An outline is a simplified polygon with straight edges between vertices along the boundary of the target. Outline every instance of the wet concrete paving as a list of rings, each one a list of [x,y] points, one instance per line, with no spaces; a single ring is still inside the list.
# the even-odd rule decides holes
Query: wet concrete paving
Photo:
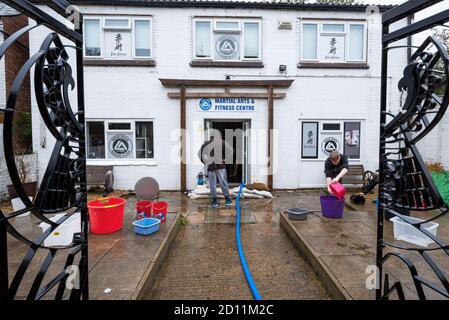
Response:
[[[135,198],[128,198],[125,211],[123,228],[116,233],[105,235],[89,234],[89,284],[90,300],[128,300],[136,297],[144,284],[146,271],[156,262],[161,246],[173,230],[172,226],[179,221],[178,214],[169,208],[166,222],[162,224],[159,232],[153,235],[144,237],[134,234],[132,223],[135,218]],[[26,298],[43,262],[49,253],[49,249],[39,249],[27,270],[22,281],[15,298],[21,300]],[[8,234],[8,257],[9,279],[11,283],[29,247]],[[42,232],[38,225],[40,221],[33,216],[12,218],[11,223],[20,233],[31,239],[35,239],[40,236]],[[73,249],[59,250],[42,282],[42,286],[48,283],[59,274],[63,272],[67,256]],[[46,295],[45,299],[54,299],[57,286]],[[76,255],[74,265],[78,264],[80,256]],[[91,194],[89,198],[94,198],[99,195]],[[69,292],[66,288],[65,294],[66,298]]]
[[[188,200],[184,197],[173,194],[172,205],[186,216],[188,224],[182,227],[163,266],[158,279],[147,299],[252,299],[241,267],[236,247],[235,234],[235,205],[228,209],[222,205],[220,209],[211,209],[207,199],[197,200]],[[241,238],[248,263],[254,279],[263,298],[268,299],[329,299],[328,294],[311,268],[307,265],[279,226],[279,212],[307,201],[293,192],[275,193],[275,199],[241,200],[242,212]]]
[[[368,276],[366,268],[375,264],[377,225],[377,212],[371,204],[365,207],[359,206],[359,210],[346,210],[343,219],[331,219],[323,217],[319,212],[311,213],[305,221],[289,221],[299,236],[302,243],[310,248],[312,258],[323,264],[327,270],[349,299],[375,299],[375,291],[367,289],[366,283]],[[390,275],[390,285],[399,280],[402,284],[406,299],[417,299],[416,289],[408,268],[398,258],[391,258],[384,265],[384,271]],[[385,247],[385,252],[400,253],[413,262],[419,274],[437,286],[443,286],[429,266],[417,252],[401,250],[389,247]],[[445,275],[449,278],[449,258],[445,252],[439,251],[428,251],[429,256],[437,262]],[[384,226],[385,240],[396,246],[418,248],[417,246],[401,241],[395,240],[393,236],[393,224],[385,219]],[[437,220],[439,224],[437,235],[444,243],[449,243],[449,216],[445,216]],[[428,299],[442,299],[442,296],[424,286],[424,291]],[[412,212],[412,216],[424,219],[430,218],[434,213],[430,212]],[[318,197],[310,197],[308,208],[319,208]],[[397,294],[392,294],[391,299],[398,299]],[[430,249],[436,245],[430,245]]]

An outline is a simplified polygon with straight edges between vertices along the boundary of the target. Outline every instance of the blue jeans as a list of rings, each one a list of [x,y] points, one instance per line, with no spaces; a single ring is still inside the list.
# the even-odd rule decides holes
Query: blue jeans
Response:
[[[217,197],[217,190],[216,192],[217,184],[217,179],[219,183],[220,183],[222,191],[226,198],[230,197],[229,196],[229,193],[226,169],[220,169],[218,170],[210,171],[208,172],[209,182],[211,193],[211,197],[214,199],[218,198]]]

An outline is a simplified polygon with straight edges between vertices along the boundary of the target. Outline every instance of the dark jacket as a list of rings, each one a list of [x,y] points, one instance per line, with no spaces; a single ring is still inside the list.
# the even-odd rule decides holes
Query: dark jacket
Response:
[[[207,171],[215,171],[221,169],[226,169],[225,162],[226,156],[232,155],[233,151],[232,147],[226,142],[222,140],[216,140],[218,141],[212,140],[206,141],[202,146],[199,151],[198,155],[202,163],[207,164]],[[215,154],[214,150],[222,150],[223,142],[225,147],[224,154]]]
[[[331,161],[329,156],[325,163],[325,168],[324,172],[326,176],[326,178],[330,178],[333,179],[338,176],[338,175],[341,171],[341,170],[345,168],[348,169],[348,157],[344,155],[340,154],[340,159],[339,163],[335,166]]]

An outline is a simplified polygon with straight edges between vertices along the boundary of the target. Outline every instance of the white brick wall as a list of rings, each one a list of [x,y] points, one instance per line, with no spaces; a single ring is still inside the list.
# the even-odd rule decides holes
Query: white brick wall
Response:
[[[86,119],[154,119],[155,153],[155,162],[115,165],[116,189],[131,189],[139,177],[152,176],[158,180],[162,189],[180,189],[180,163],[169,161],[174,142],[170,140],[171,133],[179,128],[179,100],[167,98],[168,90],[161,85],[159,78],[224,79],[226,74],[277,74],[280,63],[287,65],[288,73],[295,76],[293,85],[287,90],[277,90],[288,94],[285,99],[275,100],[274,111],[274,127],[278,130],[277,151],[277,171],[274,177],[274,188],[293,188],[323,185],[323,161],[300,161],[300,119],[361,119],[364,124],[362,135],[362,162],[367,169],[375,169],[377,165],[380,88],[380,15],[368,16],[368,63],[370,68],[365,70],[307,69],[298,69],[299,55],[299,38],[298,17],[319,18],[367,18],[364,13],[346,12],[309,12],[244,9],[145,8],[100,6],[81,6],[83,13],[98,14],[128,14],[151,15],[154,20],[154,53],[157,64],[156,68],[114,67],[85,67]],[[263,60],[266,68],[260,69],[216,68],[193,68],[189,66],[192,55],[192,16],[254,16],[263,18]],[[406,62],[406,50],[397,50],[391,53],[389,107],[398,108],[399,96],[396,88]],[[52,149],[51,135],[46,132],[47,148],[42,149],[40,145],[41,138],[40,125],[36,104],[33,97],[33,133],[34,149],[39,153],[41,176]],[[196,154],[201,138],[202,121],[207,115],[196,111],[195,100],[188,100],[187,126],[195,140],[189,154]],[[266,101],[259,101],[257,107],[259,111],[242,117],[252,119],[252,128],[267,129]],[[32,31],[30,37],[31,52],[36,52],[46,32],[41,28]],[[201,165],[188,165],[187,172],[188,187],[192,188]],[[277,30],[278,20],[288,20],[294,24],[293,30]],[[253,178],[266,182],[262,171],[252,168]],[[262,141],[256,145],[266,148],[266,141]]]

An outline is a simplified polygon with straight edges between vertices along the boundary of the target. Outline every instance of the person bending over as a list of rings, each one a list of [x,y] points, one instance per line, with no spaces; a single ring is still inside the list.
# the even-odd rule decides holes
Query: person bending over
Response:
[[[339,153],[338,151],[333,151],[325,162],[325,172],[327,184],[327,188],[330,194],[333,194],[329,186],[334,183],[340,182],[343,177],[347,174],[348,170],[348,157]]]
[[[217,182],[219,182],[225,198],[225,205],[228,206],[232,204],[232,200],[230,198],[228,185],[226,168],[225,164],[228,157],[233,155],[233,149],[227,142],[220,139],[214,139],[213,135],[210,140],[204,143],[201,148],[198,155],[200,159],[207,167],[208,177],[211,194],[211,203],[212,207],[217,208],[219,207],[216,188],[217,186]],[[223,144],[225,153],[223,154]]]

